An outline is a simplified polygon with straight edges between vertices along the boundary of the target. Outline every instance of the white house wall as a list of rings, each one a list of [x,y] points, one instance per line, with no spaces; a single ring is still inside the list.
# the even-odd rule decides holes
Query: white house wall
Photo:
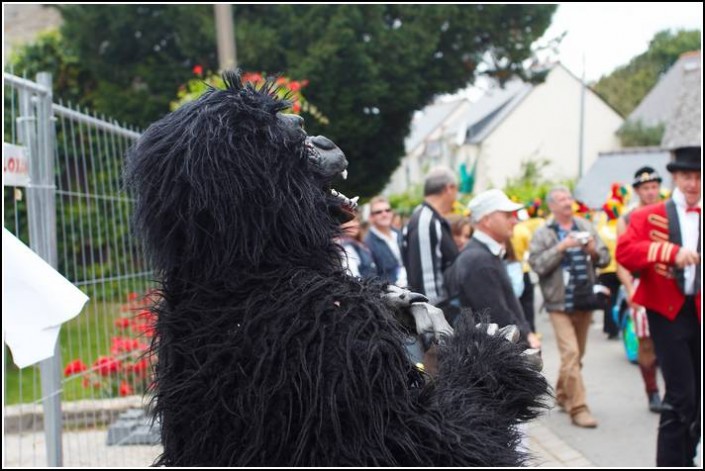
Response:
[[[556,66],[548,76],[545,83],[535,87],[479,146],[467,146],[466,154],[480,153],[475,191],[481,191],[490,187],[504,187],[508,179],[519,176],[522,162],[528,159],[549,159],[550,165],[546,168],[545,177],[552,179],[578,178],[580,110],[580,81],[560,66]],[[600,152],[618,149],[620,145],[615,133],[624,121],[619,115],[589,90],[585,94],[585,101],[583,173],[589,168]]]
[[[461,146],[457,137],[459,126],[465,129],[466,125],[460,121],[466,115],[468,107],[472,104],[466,100],[457,108],[415,148],[411,150],[401,161],[399,166],[392,175],[382,194],[391,194],[407,192],[412,186],[422,184],[427,171],[435,165],[445,165],[455,168],[463,161],[458,158]],[[430,143],[436,143],[440,146],[437,152],[430,156],[426,146]]]

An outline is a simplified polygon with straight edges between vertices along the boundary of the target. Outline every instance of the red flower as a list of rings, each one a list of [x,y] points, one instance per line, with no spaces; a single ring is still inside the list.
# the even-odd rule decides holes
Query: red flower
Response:
[[[122,396],[127,396],[133,394],[133,390],[131,386],[125,381],[121,381],[119,387],[119,395]]]
[[[143,322],[150,323],[154,321],[156,316],[150,311],[148,310],[142,310],[135,316],[135,320]]]
[[[292,106],[292,111],[295,113],[299,113],[301,110],[301,104],[298,102],[294,102]]]
[[[117,355],[123,352],[131,352],[135,350],[145,349],[146,345],[142,344],[136,339],[131,338],[127,337],[112,337],[112,345],[110,350],[113,355]]]
[[[141,378],[145,377],[146,374],[149,367],[149,361],[145,358],[143,358],[138,361],[133,364],[135,365],[129,365],[129,369],[138,377]]]
[[[128,300],[129,302],[137,300],[139,298],[139,294],[135,292],[130,292],[128,295]]]
[[[130,325],[131,322],[129,318],[120,318],[115,321],[115,326],[120,329],[127,329]]]
[[[197,64],[193,67],[193,69],[192,70],[194,74],[198,76],[202,76],[203,74],[203,68],[201,65]]]
[[[64,371],[64,376],[69,376],[77,374],[87,370],[87,367],[82,360],[76,359],[67,364]]]
[[[242,75],[242,82],[245,83],[250,82],[255,84],[261,82],[263,79],[261,74],[254,72],[247,72]]]
[[[149,323],[135,323],[132,327],[132,331],[137,334],[141,334],[148,337],[152,337],[154,333],[154,328],[153,324]]]
[[[301,83],[297,81],[292,81],[288,86],[289,89],[294,92],[299,91],[302,87]]]
[[[93,366],[98,372],[102,376],[108,376],[119,371],[121,367],[121,363],[116,359],[112,357],[101,356],[94,362]]]

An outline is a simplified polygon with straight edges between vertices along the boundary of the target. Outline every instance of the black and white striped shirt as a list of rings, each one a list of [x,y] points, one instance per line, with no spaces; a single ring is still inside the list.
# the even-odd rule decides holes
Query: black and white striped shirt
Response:
[[[403,231],[402,256],[406,269],[409,286],[413,291],[421,293],[428,297],[430,303],[436,305],[448,299],[443,280],[443,273],[452,263],[458,255],[458,250],[453,239],[449,223],[428,204],[424,202],[415,209],[409,222]]]

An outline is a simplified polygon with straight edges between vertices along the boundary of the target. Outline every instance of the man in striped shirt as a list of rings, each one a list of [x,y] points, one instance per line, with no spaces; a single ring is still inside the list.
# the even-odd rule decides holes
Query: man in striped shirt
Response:
[[[425,179],[424,186],[424,202],[415,209],[409,222],[403,230],[401,253],[406,270],[409,287],[412,291],[424,294],[432,305],[441,307],[448,297],[444,284],[443,272],[449,267],[458,255],[458,250],[452,235],[450,225],[444,216],[452,211],[453,204],[457,196],[458,187],[455,175],[448,167],[437,167],[430,170]],[[430,375],[435,375],[437,368],[436,349],[427,345],[422,346],[429,351],[423,352],[418,338],[410,337],[406,347],[414,363],[421,363]]]
[[[551,189],[546,198],[552,216],[544,226],[538,229],[531,240],[529,262],[532,268],[539,276],[540,285],[546,308],[553,326],[561,359],[560,371],[556,387],[556,402],[561,408],[570,413],[572,422],[576,426],[590,428],[597,427],[597,421],[592,415],[587,405],[586,390],[582,375],[582,368],[589,328],[592,317],[592,307],[580,306],[577,288],[586,286],[591,290],[594,283],[595,267],[604,267],[611,261],[609,252],[590,222],[573,214],[573,198],[569,188],[558,186]]]
[[[409,286],[413,291],[421,293],[427,296],[431,304],[438,305],[447,300],[447,295],[443,280],[443,273],[452,263],[458,254],[458,250],[452,236],[450,226],[444,216],[452,211],[453,204],[457,197],[458,187],[454,173],[448,167],[437,167],[429,171],[424,183],[424,202],[415,209],[409,222],[403,231],[402,256],[407,272]]]

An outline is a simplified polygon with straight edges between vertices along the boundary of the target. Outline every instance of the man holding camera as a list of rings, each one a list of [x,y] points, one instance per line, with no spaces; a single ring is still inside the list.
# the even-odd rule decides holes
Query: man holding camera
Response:
[[[586,394],[581,372],[582,360],[585,352],[588,330],[592,316],[592,310],[598,308],[593,288],[596,267],[605,267],[610,261],[609,251],[589,221],[573,216],[573,199],[569,189],[560,185],[550,190],[547,196],[547,203],[552,215],[544,226],[538,229],[531,240],[529,263],[538,276],[546,307],[554,329],[561,360],[559,376],[555,390],[557,403],[562,409],[569,413],[573,424],[580,427],[593,428],[597,426],[597,421],[591,414],[586,402]]]

